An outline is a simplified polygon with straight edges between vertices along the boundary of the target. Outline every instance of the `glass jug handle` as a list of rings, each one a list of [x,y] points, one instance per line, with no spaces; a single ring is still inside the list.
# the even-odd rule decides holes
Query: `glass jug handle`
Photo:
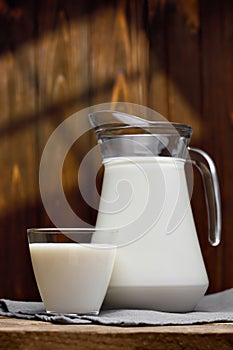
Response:
[[[201,150],[196,148],[189,147],[188,149],[190,157],[192,162],[198,169],[201,173],[204,187],[206,204],[207,205],[208,225],[208,240],[212,246],[217,246],[221,239],[221,206],[219,184],[216,169],[213,161],[208,154]]]

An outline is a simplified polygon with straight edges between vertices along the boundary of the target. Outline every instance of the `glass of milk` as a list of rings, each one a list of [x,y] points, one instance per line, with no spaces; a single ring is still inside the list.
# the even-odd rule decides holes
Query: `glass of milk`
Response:
[[[41,298],[44,303],[47,312],[70,314],[98,314],[104,299],[110,280],[114,264],[116,250],[114,246],[103,242],[99,243],[92,243],[92,236],[99,230],[94,228],[36,228],[27,230],[30,254],[33,268],[37,284]],[[114,234],[113,230],[107,229],[104,233],[103,237]]]

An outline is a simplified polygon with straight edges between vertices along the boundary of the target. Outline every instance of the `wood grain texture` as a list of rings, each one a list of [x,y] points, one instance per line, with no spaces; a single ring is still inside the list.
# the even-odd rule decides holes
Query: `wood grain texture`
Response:
[[[40,1],[36,12],[38,27],[37,54],[36,59],[38,71],[38,122],[39,144],[39,157],[40,157],[49,137],[59,124],[75,112],[83,108],[88,106],[89,86],[89,67],[88,56],[89,52],[88,29],[88,14],[87,9],[88,3],[79,4],[69,1],[63,4],[57,1],[50,2],[44,1]],[[73,148],[67,156],[63,170],[63,180],[64,190],[70,203],[75,207],[80,209],[80,216],[87,221],[90,219],[88,209],[83,202],[81,194],[74,189],[77,187],[77,175],[78,167],[84,152],[88,149],[90,141],[86,138],[79,142],[79,150]],[[56,172],[49,172],[47,180],[51,185],[48,197],[51,202],[53,202],[59,213],[61,203],[53,186],[57,176]],[[42,207],[40,225],[45,226],[51,225],[50,221]],[[68,217],[60,215],[60,226],[72,226],[72,222],[70,222]],[[54,152],[54,157],[59,157],[59,146]],[[72,133],[76,131],[73,130],[66,130],[67,133]],[[60,142],[66,142],[65,138]]]
[[[140,349],[145,350],[162,349],[207,349],[205,348],[229,350],[233,348],[233,339],[232,324],[214,324],[194,326],[173,326],[151,327],[118,327],[91,325],[54,325],[42,322],[0,318],[0,349],[13,349],[17,348],[36,349],[67,349],[68,346],[70,350],[79,348],[91,350],[100,349],[118,349],[123,346],[127,350]]]
[[[212,274],[212,280],[215,285],[215,289],[219,289],[223,286],[228,287],[232,287],[232,278],[233,270],[225,265],[226,251],[226,245],[230,244],[231,239],[227,238],[231,230],[232,223],[232,215],[227,214],[228,210],[232,207],[232,202],[227,199],[228,196],[232,196],[232,186],[226,185],[225,181],[228,182],[229,176],[226,172],[231,167],[230,163],[232,158],[231,151],[233,147],[232,140],[233,130],[230,124],[229,118],[227,115],[227,103],[226,98],[228,89],[227,78],[228,72],[222,70],[225,65],[225,58],[228,54],[224,49],[224,39],[225,35],[223,31],[224,25],[224,17],[230,9],[229,6],[230,2],[226,1],[225,11],[219,1],[207,2],[204,4],[202,1],[200,5],[202,28],[201,44],[202,46],[202,84],[203,88],[202,92],[203,137],[203,146],[213,158],[216,164],[218,171],[221,189],[223,214],[222,243],[218,249],[211,248],[206,249],[206,255],[207,263]],[[228,276],[228,283],[223,283],[223,275]]]
[[[33,21],[29,13],[33,11],[33,2],[29,1],[27,5],[12,9],[6,8],[5,14],[1,14],[1,22],[5,37],[5,42],[1,45],[0,70],[1,77],[0,100],[0,113],[1,117],[0,128],[1,137],[0,141],[1,145],[0,156],[2,168],[0,186],[1,209],[0,228],[1,236],[0,253],[1,257],[0,270],[3,280],[0,285],[1,295],[16,298],[24,298],[26,289],[29,297],[33,297],[36,292],[29,259],[26,237],[26,227],[34,225],[37,219],[35,208],[38,191],[36,183],[38,169],[36,129],[34,125],[36,118],[36,87],[34,79],[35,73],[35,47],[24,41],[25,32],[29,38],[33,32]]]
[[[222,10],[222,33],[223,47],[222,47],[224,55],[223,60],[223,66],[218,69],[222,71],[224,98],[221,102],[220,112],[218,116],[218,133],[220,140],[218,165],[222,168],[221,172],[222,200],[224,217],[223,226],[223,239],[222,243],[223,255],[222,284],[227,287],[231,287],[233,283],[233,269],[230,262],[232,258],[232,233],[233,217],[232,213],[233,209],[233,185],[232,187],[233,169],[232,163],[233,157],[232,153],[233,147],[233,79],[233,30],[232,26],[233,10],[233,3],[230,1],[225,1]]]
[[[150,53],[149,51],[150,65],[148,83],[148,88],[149,104],[151,108],[157,111],[166,117],[170,114],[168,112],[169,108],[168,103],[169,96],[168,95],[168,57],[166,37],[166,26],[167,24],[166,19],[165,2],[159,1],[148,1],[148,19],[149,23],[148,28],[148,32],[150,44]]]
[[[134,1],[120,0],[118,1],[109,1],[105,3],[99,0],[94,4],[105,4],[105,6],[99,6],[98,11],[92,11],[90,19],[90,69],[91,101],[93,104],[113,101],[130,102],[147,105],[147,93],[148,89],[147,85],[149,48],[145,30],[146,24],[145,1]]]

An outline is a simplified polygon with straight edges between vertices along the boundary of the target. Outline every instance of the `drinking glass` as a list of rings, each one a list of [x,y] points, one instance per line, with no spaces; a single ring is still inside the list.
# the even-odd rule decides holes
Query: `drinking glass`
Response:
[[[103,243],[93,243],[92,238],[99,230],[95,228],[32,228],[27,230],[29,247],[33,269],[40,295],[47,312],[69,314],[98,314],[104,299],[109,283],[111,276],[115,258],[115,252],[116,248],[112,245]],[[105,231],[103,236],[114,234],[114,230],[101,230],[101,232]]]

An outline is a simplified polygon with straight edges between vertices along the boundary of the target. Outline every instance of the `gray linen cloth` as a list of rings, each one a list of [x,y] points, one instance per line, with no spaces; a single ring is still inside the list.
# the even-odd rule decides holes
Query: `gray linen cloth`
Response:
[[[71,315],[50,313],[46,313],[44,306],[42,302],[29,302],[15,301],[4,299],[0,299],[0,316],[6,316],[27,319],[45,321],[60,324],[96,324],[122,326],[145,326],[168,325],[182,325],[197,324],[219,322],[233,322],[233,288],[221,292],[204,296],[193,312],[183,313],[173,313],[161,312],[150,310],[122,309],[102,310],[98,316],[90,315]]]

